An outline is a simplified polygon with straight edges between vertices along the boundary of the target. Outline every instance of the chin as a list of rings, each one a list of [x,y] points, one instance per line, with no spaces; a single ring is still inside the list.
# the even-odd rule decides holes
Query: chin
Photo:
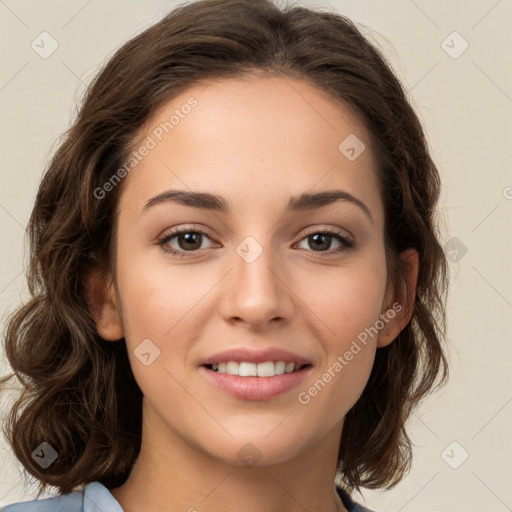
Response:
[[[229,465],[242,467],[267,466],[283,463],[294,458],[304,451],[310,443],[302,435],[300,438],[289,435],[284,431],[279,435],[275,432],[269,435],[266,429],[262,431],[243,434],[233,434],[233,438],[216,439],[211,437],[204,441],[208,444],[203,444],[203,451]]]

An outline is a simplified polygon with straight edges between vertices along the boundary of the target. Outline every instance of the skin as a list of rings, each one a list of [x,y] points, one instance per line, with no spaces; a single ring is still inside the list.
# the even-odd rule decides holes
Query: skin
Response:
[[[401,260],[410,290],[387,288],[384,246],[384,211],[368,136],[356,115],[309,83],[289,78],[252,77],[241,79],[223,79],[192,87],[163,106],[141,134],[141,140],[193,95],[199,104],[126,176],[120,201],[117,234],[116,275],[104,282],[99,271],[89,275],[87,287],[100,335],[107,341],[125,337],[133,373],[144,395],[142,446],[137,464],[126,483],[110,491],[126,512],[177,510],[269,512],[280,511],[346,511],[333,489],[338,449],[345,415],[358,400],[368,380],[377,348],[390,344],[411,318],[418,268],[418,255],[413,249],[402,253]],[[215,388],[197,371],[201,360],[225,349],[243,346],[254,348],[281,347],[307,357],[314,365],[309,377],[296,388],[270,400],[256,401],[237,399]],[[298,393],[311,387],[361,333],[397,302],[404,306],[306,406],[298,402]],[[221,194],[232,207],[232,214],[206,211],[167,201],[141,212],[147,200],[171,188]],[[283,215],[290,196],[332,189],[346,190],[368,205],[373,221],[357,206],[344,200],[310,211]],[[163,251],[156,241],[173,227],[187,227],[211,230],[213,237],[199,236],[196,253],[176,237],[168,245],[193,257],[180,259]],[[347,252],[335,238],[317,250],[310,237],[328,226],[356,239],[357,247]],[[349,161],[337,147],[351,133],[366,144],[366,149],[355,161]],[[247,263],[235,250],[248,235],[254,238],[264,251],[253,263]],[[160,356],[146,367],[133,352],[147,338],[160,349]],[[261,458],[248,468],[236,454],[248,443],[254,444]]]

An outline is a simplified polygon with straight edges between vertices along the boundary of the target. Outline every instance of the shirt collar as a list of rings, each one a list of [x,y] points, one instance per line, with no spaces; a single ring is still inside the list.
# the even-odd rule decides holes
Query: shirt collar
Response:
[[[82,510],[81,512],[124,512],[120,505],[114,497],[104,485],[97,481],[86,484],[84,488]]]

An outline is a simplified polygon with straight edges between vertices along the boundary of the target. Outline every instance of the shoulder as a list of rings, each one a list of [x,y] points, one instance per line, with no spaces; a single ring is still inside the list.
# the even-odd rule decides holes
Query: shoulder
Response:
[[[79,490],[68,494],[55,496],[49,498],[20,502],[11,504],[4,507],[0,508],[0,512],[68,512],[82,512],[83,492]]]
[[[76,490],[70,493],[43,499],[14,503],[0,508],[0,512],[124,512],[120,505],[106,487],[98,481],[94,481],[86,484],[81,490]]]
[[[349,512],[375,512],[355,502],[348,493],[341,486],[336,486],[336,489],[344,505]]]

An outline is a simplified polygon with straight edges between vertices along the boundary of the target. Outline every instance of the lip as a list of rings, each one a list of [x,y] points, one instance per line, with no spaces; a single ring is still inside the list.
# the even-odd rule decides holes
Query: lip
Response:
[[[269,377],[242,377],[214,371],[204,366],[199,367],[200,373],[215,386],[220,390],[233,396],[239,399],[258,401],[267,400],[289,391],[300,384],[313,368],[311,365],[303,368],[295,372]]]
[[[224,351],[207,358],[200,362],[201,366],[223,362],[235,361],[240,362],[263,363],[269,361],[279,361],[292,362],[298,365],[303,365],[312,364],[312,362],[306,358],[287,350],[278,348],[269,348],[257,350],[248,349],[246,346],[239,348],[235,348]],[[242,377],[246,379],[250,377]],[[258,379],[262,379],[260,376]]]

